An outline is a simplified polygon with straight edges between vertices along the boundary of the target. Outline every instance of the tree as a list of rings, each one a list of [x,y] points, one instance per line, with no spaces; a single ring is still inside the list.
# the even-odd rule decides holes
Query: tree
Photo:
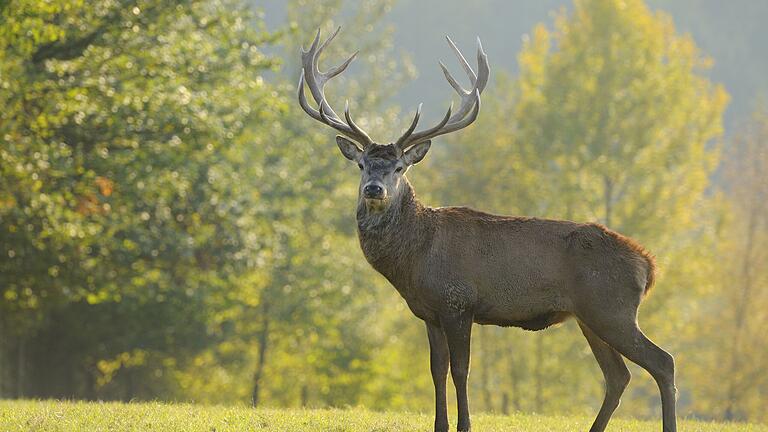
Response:
[[[3,7],[0,35],[1,118],[0,187],[0,275],[3,364],[13,352],[17,373],[6,373],[3,392],[10,395],[65,396],[121,398],[170,396],[175,390],[166,382],[175,363],[191,356],[217,335],[209,330],[205,310],[233,277],[256,264],[261,250],[256,223],[248,218],[248,201],[241,192],[237,152],[229,143],[252,121],[269,121],[282,105],[260,76],[275,65],[261,50],[273,38],[249,9],[231,1],[148,2],[140,1],[98,2],[64,1],[46,2],[18,0]]]
[[[730,141],[723,167],[723,181],[724,222],[718,245],[718,253],[721,271],[718,286],[708,295],[711,299],[702,313],[701,325],[713,339],[714,344],[702,353],[699,373],[705,385],[696,403],[696,410],[730,420],[765,420],[765,396],[768,383],[765,375],[768,359],[764,347],[754,342],[764,337],[764,332],[768,325],[768,273],[765,266],[768,256],[762,246],[768,235],[768,139],[768,112],[763,108],[755,111],[751,119],[743,125]]]
[[[172,398],[227,402],[266,399],[275,404],[342,404],[355,402],[366,388],[372,343],[365,320],[382,319],[376,299],[384,284],[373,282],[355,244],[353,219],[355,181],[326,131],[307,121],[294,102],[295,80],[265,79],[278,63],[263,54],[266,45],[281,42],[286,48],[285,77],[297,75],[290,70],[298,45],[312,38],[297,29],[315,29],[322,18],[326,33],[342,2],[311,4],[318,14],[298,14],[299,2],[289,5],[295,18],[307,21],[289,31],[267,33],[256,11],[237,1],[202,0],[186,2],[16,2],[3,10],[2,48],[3,145],[0,187],[2,234],[0,329],[0,391],[11,396],[73,396],[89,398]],[[380,67],[389,40],[368,28],[388,9],[389,1],[362,2],[346,30],[348,43],[363,43],[366,62],[378,65],[367,79],[393,84],[392,62]],[[365,108],[359,121],[375,132],[390,122],[366,112],[376,110],[386,92],[370,91],[363,80],[346,82]]]
[[[599,222],[639,240],[658,255],[662,270],[658,285],[643,311],[642,326],[662,344],[686,355],[673,335],[685,328],[687,311],[694,308],[687,299],[711,286],[712,274],[699,271],[713,257],[705,251],[712,241],[711,233],[701,227],[701,217],[709,217],[704,191],[719,157],[714,144],[722,133],[721,118],[727,98],[724,90],[703,76],[710,62],[701,55],[689,37],[677,35],[669,16],[649,11],[642,1],[579,0],[571,12],[561,12],[555,20],[554,31],[537,25],[519,56],[520,76],[515,81],[504,77],[488,93],[480,121],[471,132],[449,142],[432,165],[439,166],[440,186],[436,193],[445,203],[468,204],[495,212]],[[597,386],[574,402],[571,391],[567,402],[555,390],[564,386],[578,390],[586,378],[599,383],[600,375],[584,348],[585,344],[574,325],[566,325],[567,331],[543,335],[532,341],[529,335],[513,334],[490,346],[510,345],[537,367],[532,379],[526,376],[523,384],[538,402],[521,408],[574,410],[600,400]],[[648,384],[640,388],[637,379],[629,395],[656,403]],[[688,392],[686,370],[680,369],[681,394]],[[514,367],[498,362],[499,376],[510,376],[506,371]],[[633,412],[638,413],[637,400],[632,400]]]
[[[246,171],[250,186],[258,193],[259,219],[264,222],[265,260],[252,274],[235,283],[220,319],[231,324],[233,330],[225,341],[200,355],[201,366],[183,374],[181,380],[189,385],[189,394],[196,399],[217,402],[248,400],[255,405],[265,402],[283,405],[337,405],[355,403],[363,396],[374,367],[371,353],[382,336],[372,337],[370,329],[374,320],[382,321],[378,299],[384,291],[380,278],[371,282],[372,274],[359,252],[353,222],[353,209],[357,190],[354,172],[339,155],[329,131],[306,118],[295,100],[295,85],[298,74],[298,47],[310,43],[318,27],[327,36],[338,22],[344,22],[344,31],[324,55],[330,63],[355,48],[366,52],[352,68],[364,67],[372,71],[359,81],[340,76],[341,85],[331,93],[336,101],[344,93],[352,101],[358,121],[374,132],[381,131],[394,112],[378,113],[386,88],[397,84],[399,74],[391,74],[392,64],[384,60],[390,53],[389,36],[375,25],[386,11],[390,2],[377,0],[358,4],[350,17],[343,17],[341,1],[311,2],[294,1],[287,4],[291,30],[280,39],[283,61],[277,88],[287,104],[279,119],[266,129],[259,124],[252,124],[244,139],[254,144],[244,156],[248,161]],[[217,368],[219,380],[200,381],[194,378],[211,367]],[[227,359],[233,359],[226,369],[220,367]]]

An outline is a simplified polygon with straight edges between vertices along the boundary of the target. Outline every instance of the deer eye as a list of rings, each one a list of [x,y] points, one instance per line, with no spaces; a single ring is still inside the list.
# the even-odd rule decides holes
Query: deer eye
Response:
[[[396,168],[395,171],[397,173],[402,172],[403,168],[400,166]]]

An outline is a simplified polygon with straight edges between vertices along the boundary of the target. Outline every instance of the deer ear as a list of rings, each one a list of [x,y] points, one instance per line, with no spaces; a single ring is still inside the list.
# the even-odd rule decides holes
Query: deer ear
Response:
[[[336,138],[337,145],[344,156],[351,161],[358,162],[362,153],[362,152],[355,143],[344,137],[339,134]]]
[[[429,140],[417,144],[408,149],[403,156],[403,160],[405,164],[410,166],[419,162],[425,157],[431,145],[431,141]]]

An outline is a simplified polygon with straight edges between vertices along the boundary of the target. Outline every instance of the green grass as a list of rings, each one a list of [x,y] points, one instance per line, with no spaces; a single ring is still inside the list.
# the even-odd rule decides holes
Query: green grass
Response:
[[[46,401],[0,401],[0,432],[26,431],[203,431],[275,431],[284,432],[323,431],[348,432],[399,431],[431,431],[432,417],[428,414],[375,412],[362,409],[341,409],[311,410],[208,406],[185,404],[139,403],[101,403]],[[473,431],[511,431],[515,432],[554,431],[587,431],[591,422],[591,418],[577,417],[554,417],[520,414],[506,416],[480,414],[473,416]],[[768,425],[726,424],[689,421],[681,421],[679,431],[684,432],[768,432]],[[656,431],[661,429],[660,422],[614,419],[609,426],[609,431],[635,432]]]

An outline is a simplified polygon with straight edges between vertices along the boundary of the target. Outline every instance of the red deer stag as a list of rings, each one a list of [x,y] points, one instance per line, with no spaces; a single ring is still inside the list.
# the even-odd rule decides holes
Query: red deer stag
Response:
[[[448,42],[470,79],[471,89],[464,89],[440,63],[445,78],[462,99],[457,111],[449,110],[436,126],[416,132],[421,105],[406,132],[392,144],[376,144],[351,118],[348,103],[342,120],[328,103],[323,92],[326,82],[344,71],[357,53],[325,73],[318,70],[318,57],[338,33],[339,29],[321,44],[319,31],[308,51],[301,50],[302,71],[297,94],[301,106],[308,115],[342,133],[335,138],[343,156],[359,165],[361,176],[356,214],[360,245],[369,264],[388,279],[406,301],[411,311],[426,323],[436,400],[435,431],[447,431],[446,382],[449,365],[458,400],[458,431],[470,431],[467,383],[470,359],[470,336],[473,323],[541,330],[574,316],[605,375],[605,398],[590,431],[603,432],[631,377],[622,356],[646,369],[657,382],[661,396],[664,432],[676,431],[674,369],[673,357],[648,339],[637,325],[637,309],[654,281],[654,258],[630,239],[597,224],[494,215],[463,207],[430,208],[419,202],[405,174],[410,167],[425,158],[432,138],[465,128],[477,118],[480,108],[480,95],[490,78],[487,57],[478,41],[478,70],[476,74],[449,38]],[[303,92],[307,86],[318,107],[310,107]]]

